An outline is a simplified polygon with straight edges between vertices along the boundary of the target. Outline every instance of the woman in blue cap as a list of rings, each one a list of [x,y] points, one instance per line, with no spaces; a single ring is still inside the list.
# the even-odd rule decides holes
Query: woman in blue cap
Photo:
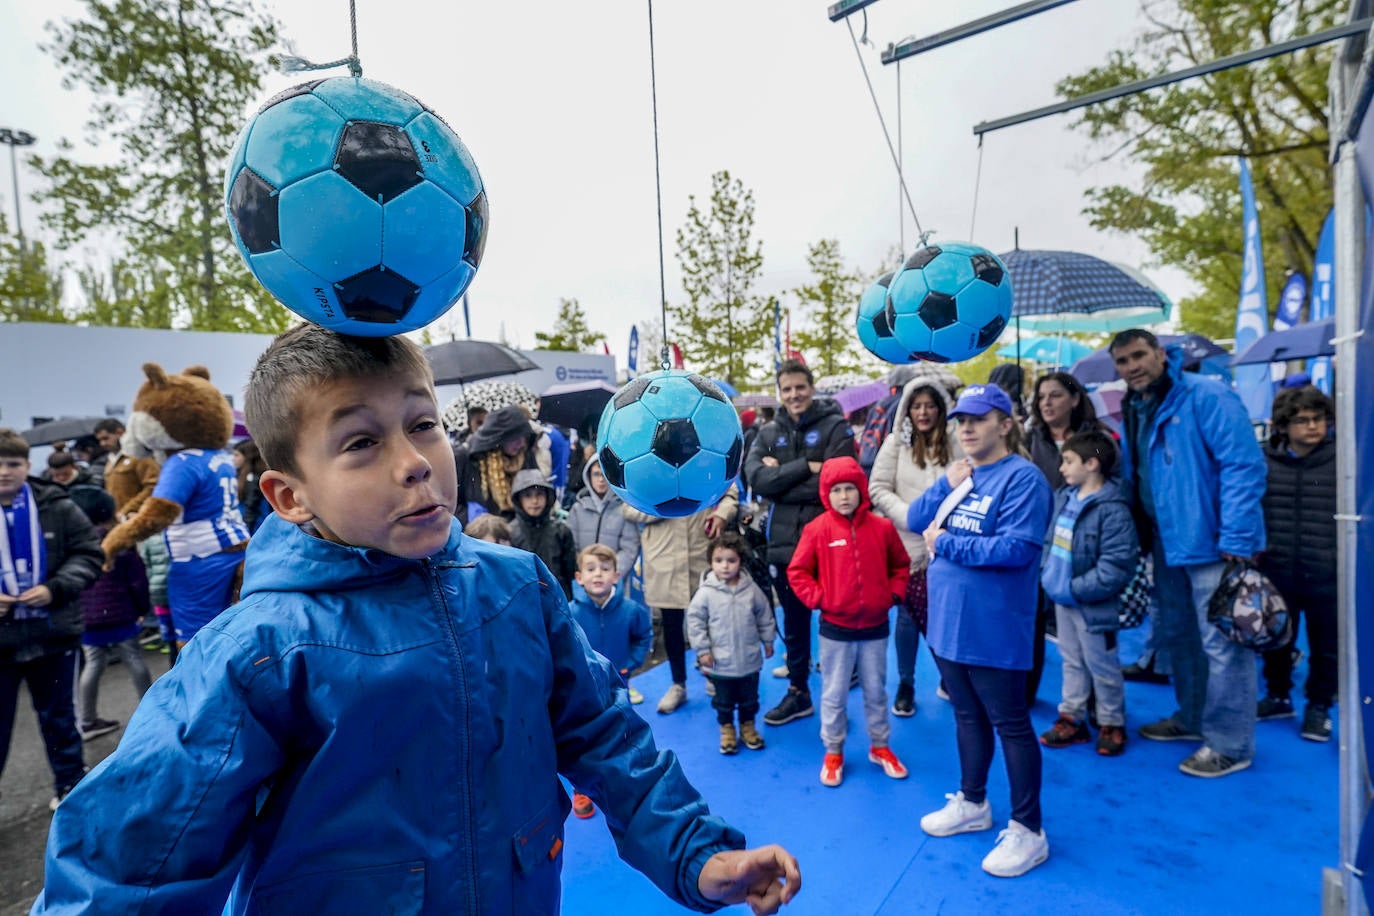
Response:
[[[1040,552],[1052,509],[1052,494],[1042,472],[1020,453],[1021,433],[1010,397],[994,384],[965,387],[950,417],[958,420],[957,439],[965,455],[909,507],[908,528],[923,532],[931,559],[927,572],[929,604],[927,637],[955,711],[962,786],[945,807],[922,818],[921,829],[935,837],[991,829],[993,821],[985,787],[994,751],[994,730],[1000,738],[1012,794],[1011,819],[981,867],[1000,878],[1022,875],[1049,857],[1040,809],[1041,757],[1027,702],[1027,671],[1031,668]]]

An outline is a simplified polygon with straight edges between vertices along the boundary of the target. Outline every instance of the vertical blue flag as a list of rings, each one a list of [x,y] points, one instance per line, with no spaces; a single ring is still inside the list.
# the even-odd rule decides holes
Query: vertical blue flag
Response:
[[[1236,318],[1235,351],[1240,354],[1269,331],[1266,291],[1259,222],[1249,166],[1245,159],[1240,158],[1240,181],[1243,203],[1244,256],[1239,305]],[[1237,393],[1243,401],[1252,420],[1267,419],[1270,412],[1273,386],[1269,369],[1264,365],[1236,367],[1234,374]]]
[[[1302,321],[1302,311],[1306,301],[1308,285],[1305,275],[1295,271],[1289,275],[1281,293],[1279,306],[1276,311],[1273,323],[1273,330],[1278,331],[1294,327]],[[1277,384],[1287,376],[1287,364],[1283,362],[1271,363],[1271,379]]]
[[[1325,219],[1319,238],[1315,256],[1310,311],[1310,321],[1325,320],[1334,316],[1334,259],[1335,255],[1334,214],[1333,209]],[[1329,395],[1332,393],[1332,366],[1330,357],[1319,357],[1309,360],[1307,369],[1313,384]]]
[[[627,375],[630,380],[634,379],[637,374],[637,367],[639,351],[639,336],[636,324],[632,326],[630,332],[627,361]]]
[[[780,368],[782,359],[781,327],[782,321],[780,303],[775,298],[773,303],[774,311],[774,368],[775,372]]]

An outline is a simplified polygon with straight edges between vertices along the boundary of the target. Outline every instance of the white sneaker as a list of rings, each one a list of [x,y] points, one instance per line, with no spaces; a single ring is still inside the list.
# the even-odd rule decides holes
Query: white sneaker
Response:
[[[785,663],[772,669],[772,677],[784,679],[789,677],[789,668]]]
[[[657,705],[657,711],[661,714],[671,713],[683,705],[687,699],[687,693],[684,685],[674,683],[667,690]]]
[[[973,832],[991,829],[992,819],[990,803],[985,799],[980,805],[967,801],[961,791],[952,795],[946,794],[948,802],[944,807],[921,818],[920,825],[923,831],[932,836],[945,837],[967,832]]]
[[[1015,820],[1010,820],[1007,828],[999,833],[998,843],[982,862],[982,869],[995,877],[1019,877],[1047,860],[1049,853],[1049,846],[1044,830],[1034,833]]]

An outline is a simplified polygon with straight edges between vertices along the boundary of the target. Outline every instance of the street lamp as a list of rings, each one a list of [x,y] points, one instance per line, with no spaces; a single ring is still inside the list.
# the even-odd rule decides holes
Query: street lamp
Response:
[[[0,127],[0,143],[9,146],[10,152],[16,226],[21,251],[25,250],[25,242],[20,207],[19,188],[17,174],[16,147],[32,145],[36,141],[36,137],[26,131]]]

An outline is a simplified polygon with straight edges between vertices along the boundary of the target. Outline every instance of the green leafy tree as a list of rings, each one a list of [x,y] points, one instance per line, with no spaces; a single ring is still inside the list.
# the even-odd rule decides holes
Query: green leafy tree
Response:
[[[142,276],[136,285],[114,277],[105,292],[115,295],[137,291],[162,301],[175,322],[204,330],[276,331],[284,327],[290,318],[253,279],[234,250],[223,215],[222,184],[225,165],[246,109],[261,93],[267,52],[278,44],[278,26],[248,0],[83,0],[84,16],[49,24],[49,51],[63,70],[65,85],[86,87],[96,97],[86,129],[91,145],[113,152],[113,159],[97,163],[80,161],[70,140],[61,142],[57,157],[30,159],[50,185],[37,196],[47,207],[43,218],[65,248],[90,238],[115,239],[122,268]],[[92,313],[137,316],[142,304],[94,304]],[[161,317],[162,304],[151,311]]]
[[[1076,125],[1106,149],[1104,159],[1123,154],[1143,167],[1139,183],[1091,188],[1085,212],[1094,227],[1134,236],[1146,241],[1157,263],[1177,267],[1195,281],[1200,292],[1179,303],[1185,328],[1215,336],[1232,337],[1243,257],[1243,244],[1237,156],[1250,160],[1260,214],[1269,303],[1276,306],[1286,267],[1311,274],[1317,235],[1333,198],[1328,167],[1327,77],[1331,52],[1329,44],[1081,109]],[[1059,82],[1060,95],[1071,97],[1204,62],[1329,27],[1349,8],[1343,0],[1142,0],[1149,26],[1129,50],[1114,50],[1103,65]]]
[[[600,332],[589,328],[585,313],[576,298],[560,298],[558,313],[550,333],[535,332],[536,345],[538,349],[577,352],[582,352],[592,348],[603,339],[604,335]]]
[[[0,215],[0,322],[13,321],[64,323],[70,320],[62,305],[64,284],[60,265],[50,265],[47,247],[40,242],[9,235],[6,220]]]
[[[812,281],[793,290],[808,320],[802,329],[794,331],[792,338],[794,346],[807,356],[812,369],[823,376],[866,368],[859,352],[862,348],[855,333],[855,311],[862,289],[861,277],[847,267],[840,253],[838,240],[824,239],[810,246],[807,259],[813,276]]]
[[[679,343],[685,357],[698,371],[737,384],[746,379],[752,366],[759,365],[766,344],[771,345],[772,312],[768,300],[751,292],[763,269],[762,243],[753,240],[754,195],[724,169],[713,174],[709,210],[704,214],[690,195],[686,224],[677,231],[677,259],[682,270],[687,303],[668,306],[673,323],[668,330],[669,339]]]
[[[170,287],[165,277],[155,272],[151,273],[130,262],[117,260],[106,271],[88,264],[76,272],[84,304],[75,317],[77,321],[93,325],[164,329],[173,327],[173,301]]]

